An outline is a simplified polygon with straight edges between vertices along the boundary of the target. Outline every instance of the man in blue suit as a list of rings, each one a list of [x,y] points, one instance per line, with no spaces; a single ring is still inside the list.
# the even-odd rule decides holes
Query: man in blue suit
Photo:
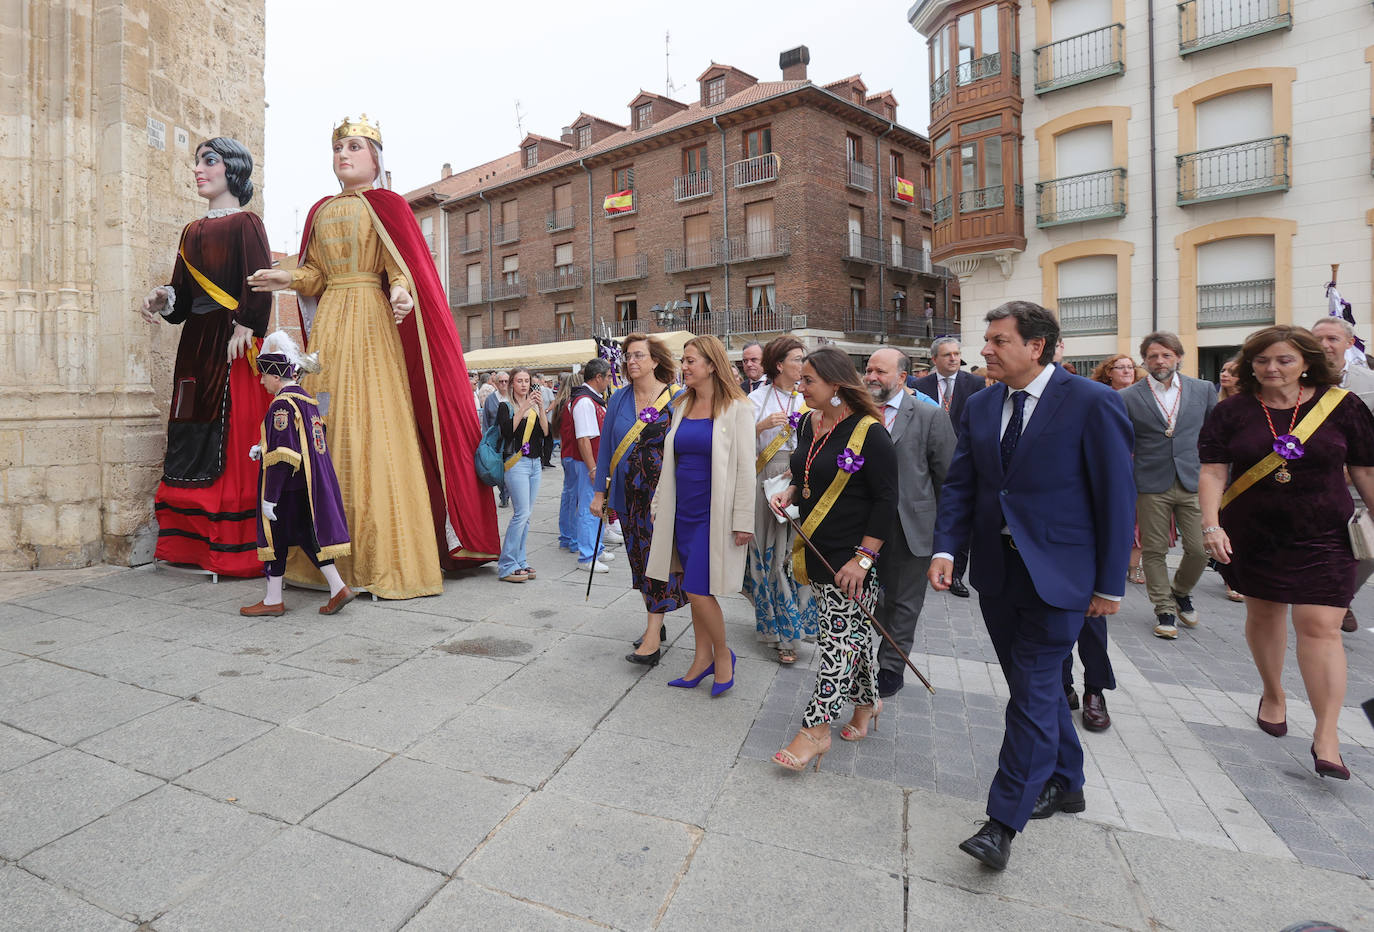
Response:
[[[1121,398],[1104,385],[1071,375],[1051,363],[1060,331],[1054,313],[1032,302],[1012,301],[988,312],[983,355],[990,375],[1004,384],[970,396],[964,411],[955,454],[941,492],[929,578],[936,590],[948,590],[953,571],[952,554],[965,539],[971,544],[971,583],[979,592],[981,610],[1010,691],[998,770],[989,792],[986,824],[959,848],[996,870],[1005,869],[1012,839],[1030,819],[1083,810],[1083,757],[1061,682],[1061,668],[1087,617],[1116,614],[1124,588],[1134,517],[1135,490],[1131,473],[1132,429]]]

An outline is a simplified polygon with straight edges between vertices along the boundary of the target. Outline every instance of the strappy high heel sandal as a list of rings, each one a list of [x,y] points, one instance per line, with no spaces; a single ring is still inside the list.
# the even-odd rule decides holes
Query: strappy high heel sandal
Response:
[[[842,740],[853,742],[859,741],[867,737],[871,730],[876,732],[877,721],[882,709],[882,702],[880,698],[874,705],[855,706],[855,720],[859,713],[866,710],[871,713],[862,728],[857,727],[853,719],[842,728],[840,734]]]
[[[785,748],[777,752],[772,758],[775,763],[787,769],[797,772],[802,772],[814,761],[814,770],[818,771],[821,758],[827,753],[831,746],[831,736],[829,730],[825,731],[824,739],[815,737],[811,732],[803,728],[798,734],[806,737],[812,744],[812,753],[804,758],[798,758]]]
[[[1144,584],[1146,581],[1145,573],[1142,564],[1138,564],[1128,569],[1128,580],[1135,584]]]

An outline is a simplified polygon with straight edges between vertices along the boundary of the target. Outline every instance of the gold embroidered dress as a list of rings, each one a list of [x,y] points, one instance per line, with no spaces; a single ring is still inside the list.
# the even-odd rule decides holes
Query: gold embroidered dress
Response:
[[[443,581],[402,345],[382,277],[409,290],[410,284],[374,229],[371,212],[357,192],[344,192],[318,209],[303,264],[293,272],[291,287],[300,294],[320,297],[309,336],[309,349],[318,354],[323,371],[303,378],[302,387],[314,397],[329,396],[325,422],[353,546],[352,555],[336,561],[345,582],[384,598],[401,599],[441,593]],[[293,550],[287,573],[288,581],[318,584],[323,578],[300,552]]]

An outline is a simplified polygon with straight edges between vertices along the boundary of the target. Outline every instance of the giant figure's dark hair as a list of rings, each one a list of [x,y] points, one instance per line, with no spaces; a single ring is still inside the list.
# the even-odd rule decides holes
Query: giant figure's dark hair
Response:
[[[194,151],[198,154],[203,148],[209,148],[222,158],[226,169],[226,180],[228,189],[238,200],[241,206],[246,206],[253,196],[254,188],[251,178],[253,167],[253,157],[247,148],[237,140],[229,137],[218,136],[201,142]]]

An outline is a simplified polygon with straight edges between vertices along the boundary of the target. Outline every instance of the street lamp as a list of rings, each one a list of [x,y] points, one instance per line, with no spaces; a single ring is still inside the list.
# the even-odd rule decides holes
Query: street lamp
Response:
[[[692,305],[685,300],[669,301],[665,304],[656,304],[650,309],[660,327],[666,330],[677,323],[679,315],[691,310]]]

